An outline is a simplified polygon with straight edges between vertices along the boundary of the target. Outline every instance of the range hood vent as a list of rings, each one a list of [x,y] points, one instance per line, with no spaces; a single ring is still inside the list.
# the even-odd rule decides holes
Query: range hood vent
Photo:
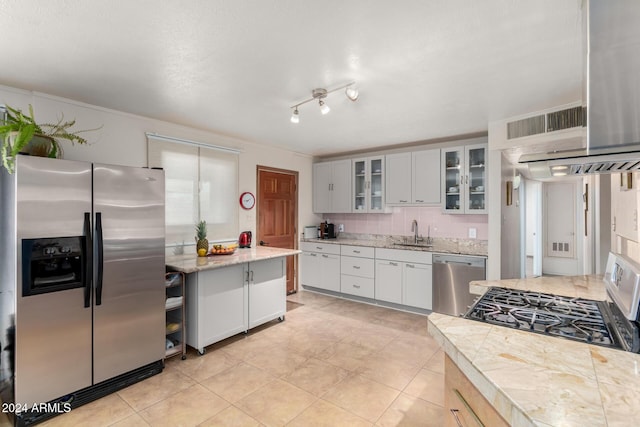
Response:
[[[559,133],[557,140],[552,134],[546,141],[520,157],[519,163],[528,163],[530,172],[534,170],[542,172],[546,164],[550,176],[602,173],[616,173],[637,171],[640,160],[640,88],[637,77],[640,73],[640,25],[640,8],[637,0],[621,0],[611,1],[585,0],[581,2],[582,13],[584,77],[583,98],[589,109],[578,109],[567,111],[558,116],[546,117],[546,134],[572,126],[585,126],[585,136],[577,147],[569,147],[563,142],[572,142]]]
[[[586,156],[584,151],[577,150],[573,151],[568,151],[561,153],[548,153],[547,158],[553,156],[556,158],[545,160],[539,158],[539,155],[533,156],[529,155],[525,155],[521,157],[520,163],[528,163],[529,173],[533,179],[541,179],[568,176],[575,176],[597,174],[627,173],[640,171],[640,151],[631,151],[623,153],[607,153],[606,150],[601,150],[601,155],[592,155]]]
[[[513,139],[535,135],[545,134],[568,129],[585,126],[586,122],[586,109],[581,106],[578,106],[557,111],[550,112],[546,114],[538,115],[510,122],[507,123],[507,139]]]

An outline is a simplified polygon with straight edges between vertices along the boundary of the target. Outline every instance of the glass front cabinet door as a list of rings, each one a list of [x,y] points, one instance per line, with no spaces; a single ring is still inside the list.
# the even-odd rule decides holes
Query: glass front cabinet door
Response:
[[[487,144],[480,144],[451,148],[442,150],[443,184],[445,195],[443,210],[448,213],[487,214],[486,198],[487,160]]]
[[[353,174],[353,202],[352,211],[358,213],[382,213],[384,208],[383,204],[384,196],[384,157],[373,157],[369,158],[354,159],[352,168]]]

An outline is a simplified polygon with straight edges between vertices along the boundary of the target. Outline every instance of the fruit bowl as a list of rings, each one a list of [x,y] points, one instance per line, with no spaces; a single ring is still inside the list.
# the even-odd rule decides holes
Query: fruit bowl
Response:
[[[209,255],[227,255],[232,254],[236,251],[237,245],[231,245],[227,246],[223,245],[214,245],[211,249]]]

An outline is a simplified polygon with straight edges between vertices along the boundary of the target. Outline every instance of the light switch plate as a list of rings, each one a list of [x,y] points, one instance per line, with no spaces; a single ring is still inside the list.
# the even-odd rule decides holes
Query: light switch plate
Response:
[[[468,237],[473,239],[477,238],[477,229],[475,228],[469,228],[468,231]]]
[[[338,231],[340,232],[344,232],[344,224],[339,224]]]

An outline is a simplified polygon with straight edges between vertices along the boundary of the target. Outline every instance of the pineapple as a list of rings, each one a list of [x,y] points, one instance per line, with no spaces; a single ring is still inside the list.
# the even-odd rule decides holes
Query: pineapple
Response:
[[[196,227],[196,237],[195,237],[197,245],[197,251],[201,249],[208,251],[209,243],[207,239],[206,221],[200,221]]]

